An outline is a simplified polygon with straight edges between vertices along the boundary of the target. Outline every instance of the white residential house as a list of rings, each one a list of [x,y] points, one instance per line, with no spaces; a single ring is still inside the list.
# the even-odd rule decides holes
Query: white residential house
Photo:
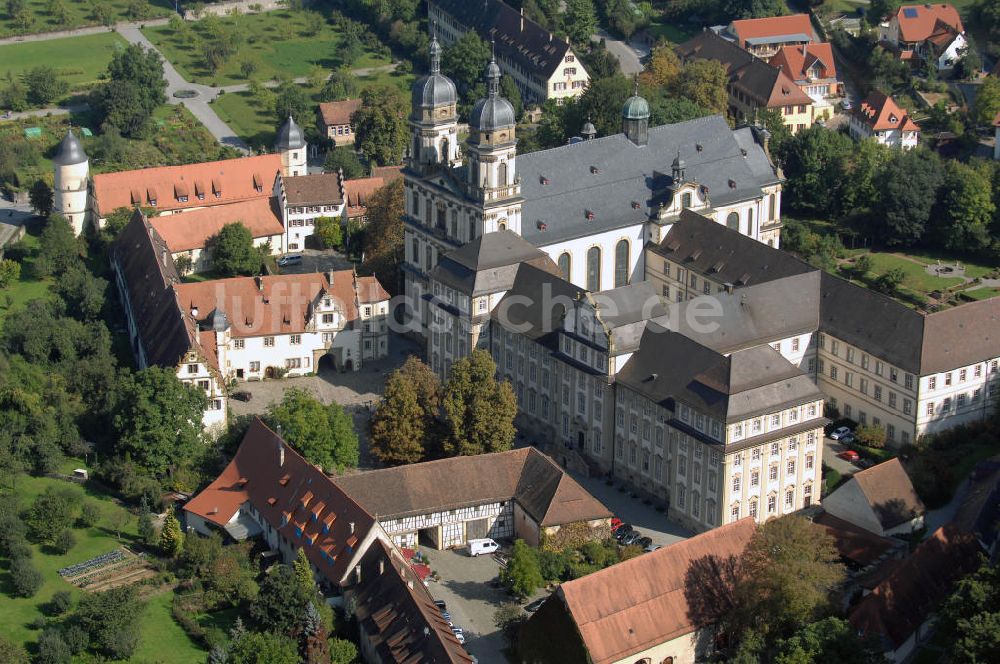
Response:
[[[343,172],[291,176],[284,176],[279,173],[275,179],[273,187],[273,195],[277,200],[284,229],[287,251],[299,251],[305,248],[307,238],[314,233],[316,219],[322,217],[332,217],[343,223],[345,212],[345,193]]]
[[[849,132],[855,140],[873,139],[884,145],[898,149],[908,150],[914,148],[919,144],[920,128],[912,119],[907,111],[903,109],[890,97],[879,91],[874,91],[862,102],[850,117]]]

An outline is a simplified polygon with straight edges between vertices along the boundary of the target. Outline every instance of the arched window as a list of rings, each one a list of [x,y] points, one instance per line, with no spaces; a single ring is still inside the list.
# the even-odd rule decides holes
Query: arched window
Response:
[[[682,194],[681,201],[681,205],[682,209],[686,208],[690,208],[692,204],[692,195],[689,191]]]
[[[449,142],[447,138],[444,138],[441,143],[441,147],[440,162],[445,164],[449,163],[450,159],[449,150]]]
[[[734,211],[729,214],[727,218],[727,228],[734,230],[739,231],[740,221],[738,213]]]
[[[755,235],[754,226],[754,211],[751,207],[748,211],[748,235],[752,237]]]
[[[502,231],[505,230],[506,230],[506,223],[504,222],[500,222],[498,225],[498,230]]]
[[[615,288],[629,284],[629,256],[630,248],[627,239],[622,239],[617,243],[615,251],[615,261],[614,284]]]
[[[497,187],[506,186],[508,183],[507,175],[508,177],[508,168],[506,162],[501,162],[499,166],[498,173],[498,178]]]
[[[563,252],[558,259],[558,266],[563,279],[570,282],[571,264],[571,258],[569,252]]]
[[[587,253],[586,289],[590,291],[595,292],[601,290],[601,252],[600,248],[595,246],[590,248]]]

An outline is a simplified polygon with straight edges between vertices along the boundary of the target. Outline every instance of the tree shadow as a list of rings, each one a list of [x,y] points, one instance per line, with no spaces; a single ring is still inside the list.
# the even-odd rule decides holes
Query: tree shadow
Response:
[[[692,625],[700,627],[714,623],[723,615],[731,611],[735,605],[734,589],[736,585],[739,561],[736,556],[721,557],[714,555],[708,555],[691,561],[685,575],[684,592],[688,607],[688,618]]]

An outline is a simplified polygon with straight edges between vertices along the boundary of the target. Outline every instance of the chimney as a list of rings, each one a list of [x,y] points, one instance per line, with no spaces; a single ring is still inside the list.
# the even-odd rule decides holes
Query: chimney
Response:
[[[361,567],[360,565],[356,565],[354,572],[355,570],[356,583],[360,583],[362,578],[362,574]]]
[[[384,572],[384,560],[380,560],[379,563],[379,575],[382,575]]]
[[[284,446],[280,438],[277,443],[279,467],[283,467],[285,454],[284,451]]]
[[[350,522],[349,524],[350,528],[350,532],[353,534],[355,531],[355,522]]]
[[[328,281],[331,286],[334,284],[334,272],[331,268],[326,274]]]
[[[257,276],[255,277],[255,281],[259,292],[263,292],[263,283],[262,276]]]
[[[407,585],[408,589],[413,590],[414,587],[413,582],[412,580],[408,580],[407,583]]]
[[[524,27],[524,14],[523,5],[520,10],[520,31],[522,31],[523,33]]]

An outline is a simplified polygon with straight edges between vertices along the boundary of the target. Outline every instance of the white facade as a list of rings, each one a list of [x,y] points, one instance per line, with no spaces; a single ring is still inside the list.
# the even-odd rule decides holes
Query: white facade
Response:
[[[293,206],[288,203],[283,177],[280,173],[276,178],[273,188],[273,194],[277,201],[281,214],[281,219],[285,232],[283,239],[284,247],[283,252],[299,251],[305,248],[306,238],[314,234],[316,218],[323,217],[335,218],[343,224],[346,219],[346,206],[343,195],[336,201],[310,206]]]
[[[54,173],[53,198],[53,210],[62,214],[71,224],[77,236],[81,235],[86,225],[89,181],[89,160],[85,160],[79,163],[55,166]]]
[[[854,140],[863,140],[872,138],[881,144],[893,148],[907,150],[918,147],[920,132],[912,130],[905,131],[897,129],[874,130],[867,124],[858,119],[856,115],[852,115],[849,124],[849,132]]]

